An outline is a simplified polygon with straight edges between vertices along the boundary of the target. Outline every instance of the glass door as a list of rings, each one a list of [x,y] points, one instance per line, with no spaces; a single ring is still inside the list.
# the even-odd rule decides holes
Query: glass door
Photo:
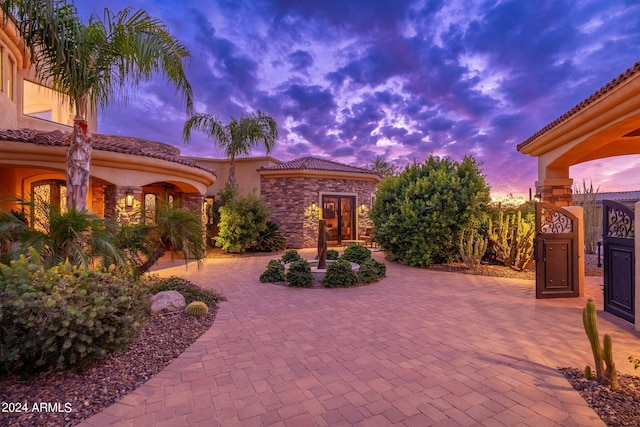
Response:
[[[354,240],[356,231],[355,228],[355,196],[341,196],[327,195],[322,197],[322,218],[326,220],[327,238],[327,244],[332,245],[339,245],[345,240]]]

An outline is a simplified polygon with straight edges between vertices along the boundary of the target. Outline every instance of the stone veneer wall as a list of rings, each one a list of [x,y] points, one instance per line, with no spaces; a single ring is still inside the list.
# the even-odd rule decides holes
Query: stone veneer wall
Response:
[[[320,193],[327,194],[334,194],[349,193],[356,194],[357,218],[359,228],[371,224],[367,218],[360,218],[361,207],[364,203],[367,211],[371,208],[372,198],[376,189],[376,182],[347,179],[314,178],[302,177],[270,178],[261,176],[261,193],[272,214],[270,220],[278,225],[280,231],[287,239],[287,248],[317,247],[318,224],[320,205]],[[312,205],[315,201],[317,207],[314,211]],[[365,230],[359,229],[356,236]]]

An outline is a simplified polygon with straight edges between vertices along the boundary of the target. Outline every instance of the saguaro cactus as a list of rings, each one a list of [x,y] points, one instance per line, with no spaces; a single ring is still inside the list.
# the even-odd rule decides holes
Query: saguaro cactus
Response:
[[[616,390],[618,386],[617,374],[612,354],[612,342],[611,337],[608,333],[604,337],[604,348],[601,346],[597,326],[597,318],[596,309],[594,301],[590,298],[583,310],[583,323],[585,330],[590,342],[594,358],[596,373],[596,380],[600,383],[611,388],[612,390]]]

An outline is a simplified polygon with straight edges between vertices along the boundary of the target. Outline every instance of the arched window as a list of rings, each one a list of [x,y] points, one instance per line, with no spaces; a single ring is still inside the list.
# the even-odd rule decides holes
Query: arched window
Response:
[[[55,210],[62,213],[66,212],[66,182],[62,180],[41,180],[33,183],[31,187],[31,200],[33,205],[33,209],[31,213],[31,223],[35,229],[45,232],[49,230],[49,220],[52,210]]]
[[[147,224],[151,224],[155,223],[156,218],[157,202],[157,195],[153,193],[146,193],[144,196],[143,217],[143,221]]]

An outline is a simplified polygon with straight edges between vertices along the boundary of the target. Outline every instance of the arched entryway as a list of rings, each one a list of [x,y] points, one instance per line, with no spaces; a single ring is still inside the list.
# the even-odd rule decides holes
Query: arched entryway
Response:
[[[516,147],[520,152],[538,158],[538,180],[536,184],[536,192],[539,199],[560,206],[570,207],[572,203],[572,180],[569,173],[569,167],[593,160],[640,153],[640,61],[599,90]],[[625,297],[635,313],[635,328],[640,331],[640,323],[638,314],[640,291],[638,259],[633,258],[625,261],[629,266],[633,265],[635,277],[631,279],[632,295]],[[640,237],[627,234],[627,238],[635,238],[634,248],[640,247]],[[609,214],[615,217],[619,213],[614,209]],[[640,206],[637,205],[635,216],[640,212]]]

